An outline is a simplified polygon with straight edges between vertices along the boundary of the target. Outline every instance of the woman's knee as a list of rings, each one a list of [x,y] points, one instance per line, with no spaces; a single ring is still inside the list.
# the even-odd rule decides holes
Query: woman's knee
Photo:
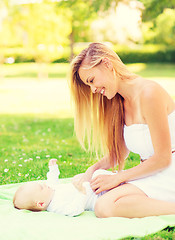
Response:
[[[101,218],[105,218],[114,216],[113,215],[113,208],[112,206],[114,203],[107,201],[101,197],[97,200],[97,201],[95,205],[95,211],[94,209],[96,217]]]
[[[101,201],[100,197],[96,202],[94,212],[95,210],[95,213],[96,217],[100,218],[104,218],[106,214],[105,215],[106,207],[103,202],[105,201]]]
[[[133,211],[135,211],[135,207],[134,206],[137,202],[137,200],[140,195],[130,195],[119,198],[115,201],[110,201],[102,197],[100,197],[97,201],[95,205],[95,215],[100,218],[115,217],[127,217],[132,218],[134,215]]]

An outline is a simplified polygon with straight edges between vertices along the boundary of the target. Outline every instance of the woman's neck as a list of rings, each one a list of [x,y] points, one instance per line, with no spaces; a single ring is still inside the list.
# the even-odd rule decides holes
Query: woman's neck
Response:
[[[121,80],[119,83],[119,87],[118,92],[124,99],[124,100],[129,102],[134,101],[134,100],[137,96],[139,93],[140,83],[142,84],[141,78],[139,77],[137,77],[137,78],[129,80]]]

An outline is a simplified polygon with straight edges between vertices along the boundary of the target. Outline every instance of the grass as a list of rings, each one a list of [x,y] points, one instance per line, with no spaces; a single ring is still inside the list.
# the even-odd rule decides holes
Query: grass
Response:
[[[65,119],[60,119],[53,117],[52,118],[44,116],[24,115],[0,115],[0,124],[1,150],[0,163],[1,161],[0,170],[0,184],[23,182],[40,179],[45,179],[48,168],[48,162],[50,158],[57,158],[61,174],[60,177],[71,177],[76,174],[83,172],[92,164],[96,161],[95,157],[84,151],[82,149],[73,134],[73,118]],[[153,234],[143,238],[125,238],[129,240],[134,239],[153,239],[157,240],[170,239],[174,239],[175,235],[175,231],[174,228],[168,228],[155,234]],[[132,153],[131,152],[129,157],[126,161],[126,169],[139,164],[139,156]]]
[[[175,64],[170,64],[152,63],[147,64],[143,63],[138,63],[134,64],[129,64],[127,65],[130,70],[142,76],[142,77],[149,78],[164,78],[168,79],[170,78],[175,79]]]
[[[49,114],[46,110],[45,114],[23,114],[19,112],[15,115],[15,110],[11,111],[14,106],[10,109],[8,103],[6,106],[6,101],[0,101],[4,108],[9,108],[9,114],[0,114],[0,173],[0,184],[6,184],[22,182],[40,179],[45,179],[48,168],[48,161],[52,158],[57,158],[61,174],[60,177],[63,178],[71,177],[76,174],[83,172],[97,160],[95,156],[84,151],[80,146],[73,132],[73,118],[66,118],[67,114],[61,114],[62,119],[58,114]],[[35,81],[38,74],[38,66],[34,63],[30,64],[22,64],[4,65],[0,66],[0,74],[10,79],[10,84],[15,84],[20,77],[20,88],[22,84],[22,81],[26,81],[26,89],[27,89],[30,80],[25,80],[31,78]],[[145,64],[140,63],[136,64],[129,64],[128,68],[132,71],[146,78],[162,78],[175,80],[175,69],[173,64]],[[44,71],[48,72],[49,79],[53,78],[60,79],[66,78],[67,73],[69,68],[69,64],[50,64],[45,67]],[[13,103],[17,96],[21,101],[17,103],[23,104],[25,109],[27,108],[24,98],[28,92],[23,88],[15,89],[12,93],[12,89],[0,89],[0,95],[4,95],[9,94],[7,98]],[[129,239],[153,239],[157,240],[164,239],[175,239],[175,228],[168,228],[155,234],[147,236],[143,238],[126,238]],[[46,92],[43,92],[43,95],[38,95],[38,98],[34,98],[34,94],[28,103],[29,105],[35,103],[40,100],[44,105],[47,110],[46,102],[50,105],[55,103],[55,105],[59,103],[55,99],[50,103],[46,97]],[[139,163],[139,156],[131,153],[126,161],[125,168],[131,168]],[[48,89],[49,96],[53,99],[53,92]],[[0,80],[0,87],[5,82]],[[39,66],[41,71],[43,71],[43,66]],[[61,94],[57,98],[64,98]],[[40,86],[34,85],[35,88]],[[63,102],[59,105],[64,105]],[[42,100],[46,98],[45,102]]]
[[[48,168],[48,161],[52,158],[57,158],[61,173],[61,177],[71,177],[77,173],[82,172],[93,162],[89,160],[89,155],[81,149],[73,133],[73,119],[64,119],[50,118],[28,115],[15,116],[5,115],[0,115],[0,128],[2,144],[1,145],[1,155],[0,178],[0,183],[3,184],[27,181],[39,179],[45,179]]]
[[[44,64],[42,65],[34,63],[19,63],[15,64],[11,64],[13,65],[5,64],[0,66],[1,74],[5,75],[4,76],[4,77],[13,78],[35,78],[38,76],[38,72],[40,71],[46,73],[48,73],[48,77],[51,78],[66,78],[69,70],[69,64],[65,63],[51,64]],[[151,64],[140,63],[137,63],[133,64],[127,64],[128,68],[132,71],[142,76],[147,78],[151,77],[152,78],[156,77],[157,78],[175,78],[175,65],[173,64],[149,63]]]
[[[28,115],[14,116],[16,115],[0,115],[1,152],[0,164],[0,184],[14,183],[46,178],[46,174],[48,170],[48,163],[49,159],[54,158],[58,159],[58,162],[62,178],[71,177],[78,173],[84,172],[86,169],[96,161],[95,157],[81,148],[73,132],[73,119],[65,119],[51,118]],[[132,153],[130,157],[127,161],[126,167],[131,167],[140,161],[137,155],[135,161]]]
[[[57,158],[61,174],[60,175],[61,178],[73,177],[76,174],[83,172],[96,161],[95,157],[82,149],[73,133],[73,118],[61,119],[55,117],[51,117],[30,115],[0,115],[0,132],[1,142],[0,149],[1,147],[0,166],[0,184],[6,184],[30,181],[33,180],[46,179],[46,174],[48,170],[48,161],[52,158]],[[148,240],[152,239],[156,240],[171,239],[175,239],[175,228],[167,228],[155,234],[154,234],[141,238],[125,238],[125,240],[137,240],[144,239]],[[131,168],[139,163],[139,156],[130,152],[129,158],[126,161],[125,168]]]
[[[142,240],[140,239],[149,240],[174,240],[175,238],[175,228],[173,227],[169,227],[165,228],[165,229],[154,234],[151,234],[142,238],[132,237],[125,238],[124,240]]]
[[[43,74],[47,74],[48,72],[48,77],[51,78],[65,78],[67,75],[69,68],[69,64],[65,63],[53,64],[47,64],[27,63],[17,63],[15,64],[5,64],[0,66],[1,71],[1,75],[2,73],[4,77],[9,78],[37,78],[38,76],[38,72],[42,72]]]

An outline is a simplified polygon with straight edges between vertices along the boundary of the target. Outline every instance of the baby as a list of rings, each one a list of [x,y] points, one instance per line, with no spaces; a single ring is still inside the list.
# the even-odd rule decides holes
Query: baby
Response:
[[[50,212],[54,212],[60,214],[68,216],[76,216],[80,214],[85,211],[94,211],[95,203],[98,197],[105,193],[104,192],[98,195],[95,194],[92,190],[89,182],[83,182],[83,192],[81,192],[71,183],[59,183],[58,177],[60,173],[58,167],[56,163],[57,159],[51,159],[49,162],[49,171],[47,174],[47,181],[37,182],[29,182],[24,184],[18,188],[14,196],[13,201],[14,207],[18,209],[25,209],[33,211],[42,211],[46,210]],[[104,174],[103,170],[97,170],[94,174],[95,177],[100,174]],[[105,174],[110,174],[109,172]]]

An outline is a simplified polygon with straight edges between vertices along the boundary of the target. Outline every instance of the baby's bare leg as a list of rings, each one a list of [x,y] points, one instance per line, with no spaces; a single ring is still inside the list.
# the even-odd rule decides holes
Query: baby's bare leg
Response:
[[[100,197],[98,199],[95,206],[95,213],[97,217],[126,217],[130,218],[139,217],[153,216],[162,215],[175,214],[175,203],[168,202],[152,199],[146,196],[145,193],[135,186],[131,184],[124,184],[112,190],[111,190]]]

